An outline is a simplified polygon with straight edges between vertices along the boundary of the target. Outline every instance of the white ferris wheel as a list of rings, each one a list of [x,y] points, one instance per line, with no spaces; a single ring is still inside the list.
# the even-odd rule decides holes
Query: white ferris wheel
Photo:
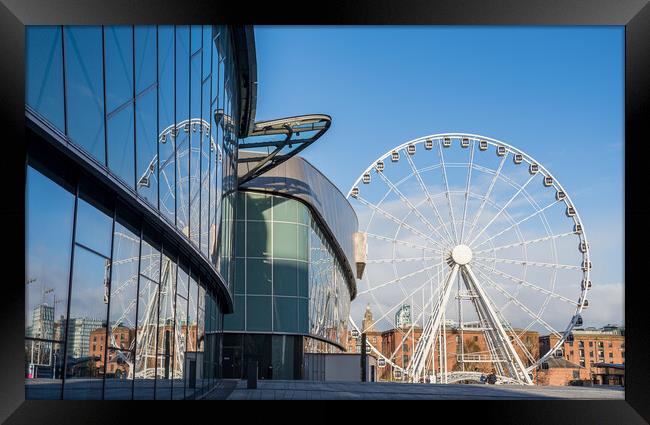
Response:
[[[591,286],[589,245],[579,214],[568,193],[548,170],[529,155],[501,141],[474,134],[448,133],[421,137],[398,146],[376,159],[362,172],[349,191],[348,198],[358,212],[359,228],[367,242],[366,267],[350,317],[354,335],[360,332],[393,333],[392,343],[382,337],[367,341],[370,350],[379,357],[379,366],[390,370],[392,379],[414,382],[442,382],[475,381],[489,373],[495,373],[498,383],[533,384],[533,372],[553,356],[562,355],[561,349],[572,328],[582,325],[581,311],[588,306],[587,293]],[[549,345],[540,350],[539,335],[548,335]],[[366,305],[374,315],[371,322],[362,319]]]

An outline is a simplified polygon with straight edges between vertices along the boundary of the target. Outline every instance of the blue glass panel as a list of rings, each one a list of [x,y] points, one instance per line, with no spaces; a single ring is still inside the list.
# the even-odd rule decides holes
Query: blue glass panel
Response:
[[[133,98],[133,28],[130,26],[107,26],[104,30],[106,70],[105,76],[106,80],[106,106],[108,115],[117,108]]]
[[[189,237],[190,225],[190,196],[189,189],[190,169],[190,153],[189,136],[190,128],[189,121],[190,91],[189,26],[176,26],[176,122],[178,133],[176,137],[177,163],[176,173],[177,177],[177,228]]]
[[[150,90],[145,93],[136,99],[136,148],[137,168],[136,172],[137,186],[137,192],[156,208],[158,207],[158,174],[157,141],[158,137],[157,124],[157,107],[156,90]]]
[[[200,167],[201,137],[200,126],[193,121],[190,132],[190,140],[191,144],[190,157],[190,230],[191,241],[196,245],[199,246],[200,204]],[[201,55],[196,55],[191,58],[190,81],[191,86],[190,101],[190,116],[192,120],[201,119]]]
[[[191,52],[192,54],[201,49],[202,45],[202,26],[198,25],[192,25],[191,28]]]
[[[74,195],[32,168],[28,166],[26,193],[26,279],[25,322],[26,337],[61,340],[65,336],[60,327],[55,331],[55,323],[61,324],[60,316],[66,317],[73,217],[74,213]],[[45,296],[45,291],[49,291]]]
[[[113,115],[107,120],[108,156],[108,168],[126,183],[129,187],[133,188],[135,179],[134,162],[134,122],[133,104],[130,104],[126,107],[121,109]]]
[[[156,52],[157,48],[156,43],[156,26],[135,26],[135,75],[136,95],[156,82],[156,70],[157,62]]]
[[[97,26],[73,26],[64,28],[65,62],[66,76],[66,118],[68,135],[72,141],[83,148],[100,162],[105,164],[104,99],[102,47],[102,28]]]
[[[246,306],[245,304],[246,300],[245,296],[236,295],[233,300],[234,302],[234,311],[232,314],[224,315],[224,325],[223,323],[224,330],[228,330],[232,331],[241,330],[241,331],[245,330],[245,311]]]
[[[212,42],[212,26],[206,24],[203,28],[203,52],[202,50],[203,58],[203,64],[202,79],[205,80],[209,76],[211,69],[211,56],[212,50],[211,46]],[[207,99],[211,101],[211,98]]]
[[[210,162],[211,158],[210,151],[210,138],[209,125],[210,121],[209,117],[210,109],[209,105],[210,89],[209,80],[202,84],[202,115],[203,121],[208,128],[201,126],[201,160],[200,158],[201,174],[200,179],[201,187],[200,230],[200,242],[201,250],[206,257],[209,255],[209,240],[210,230],[209,226],[210,206]]]
[[[78,199],[77,215],[76,242],[81,244],[107,257],[110,257],[110,253],[112,225],[112,218],[101,212],[83,199]]]
[[[26,87],[25,99],[27,104],[36,110],[64,133],[65,127],[63,85],[63,65],[61,31],[61,27],[39,26],[27,26],[26,31],[25,81]]]
[[[174,80],[174,26],[161,26],[158,30],[159,87],[158,94],[159,120],[159,162],[160,200],[159,209],[171,223],[175,223],[175,198],[176,176],[175,139],[173,135],[175,119],[174,112],[175,99]]]

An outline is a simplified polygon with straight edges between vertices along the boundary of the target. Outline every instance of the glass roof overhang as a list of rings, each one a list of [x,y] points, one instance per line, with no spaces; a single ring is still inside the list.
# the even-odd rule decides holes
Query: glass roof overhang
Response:
[[[313,114],[256,122],[249,134],[239,145],[239,149],[251,151],[255,153],[238,159],[240,164],[247,163],[249,169],[237,179],[240,185],[270,170],[303,150],[322,136],[329,128],[331,124],[331,117],[323,114]]]

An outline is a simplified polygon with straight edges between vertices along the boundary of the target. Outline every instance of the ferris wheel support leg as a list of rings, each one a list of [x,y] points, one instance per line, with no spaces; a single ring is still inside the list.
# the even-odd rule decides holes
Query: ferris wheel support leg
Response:
[[[445,281],[440,302],[436,307],[434,312],[416,346],[415,351],[410,364],[408,365],[407,370],[412,380],[418,382],[430,353],[433,346],[436,342],[436,335],[441,323],[445,308],[450,296],[452,287],[458,274],[460,266],[455,264],[450,272],[446,281]]]
[[[468,264],[463,266],[466,272],[469,282],[467,282],[479,296],[480,301],[484,307],[491,325],[494,330],[496,330],[502,345],[506,352],[513,368],[516,372],[520,380],[527,384],[532,385],[533,383],[526,370],[519,356],[516,352],[506,332],[493,307],[489,301],[487,296],[469,265]]]

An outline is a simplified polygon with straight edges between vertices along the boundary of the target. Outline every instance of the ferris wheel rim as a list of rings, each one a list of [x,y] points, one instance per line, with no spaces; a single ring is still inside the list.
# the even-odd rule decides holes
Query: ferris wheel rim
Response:
[[[422,144],[428,140],[441,140],[446,137],[453,138],[471,138],[475,142],[472,146],[472,156],[474,152],[474,144],[479,141],[485,141],[489,145],[496,147],[502,146],[506,149],[504,160],[510,154],[520,154],[523,161],[529,164],[536,164],[542,176],[552,178],[552,187],[557,191],[564,192],[564,198],[556,203],[563,202],[567,207],[573,207],[574,213],[572,217],[574,224],[581,226],[581,230],[578,234],[580,241],[585,244],[586,249],[582,252],[583,264],[589,263],[588,267],[583,267],[583,274],[584,281],[589,281],[591,272],[590,251],[587,234],[577,208],[570,195],[564,188],[558,179],[545,167],[531,155],[511,145],[500,140],[478,134],[470,133],[450,132],[446,133],[437,133],[419,137],[405,142],[387,151],[374,160],[358,177],[347,192],[346,198],[356,197],[352,193],[355,188],[359,187],[361,180],[377,166],[378,162],[386,159],[394,152],[404,151],[407,159],[410,154],[406,151],[410,145]],[[545,354],[525,370],[529,371],[534,369],[547,359],[564,342],[571,331],[575,326],[576,320],[582,312],[585,306],[586,296],[590,289],[589,287],[581,287],[579,301],[569,323],[564,331],[557,331],[561,336],[556,344]],[[399,369],[404,370],[384,356],[373,344],[369,343],[373,351],[385,358],[386,362]],[[412,178],[419,170],[415,167],[412,174],[402,179],[402,181]],[[350,315],[350,321],[356,330],[360,331],[354,320]],[[549,294],[544,305],[553,297]],[[383,175],[382,171],[378,170],[378,174]],[[470,170],[473,168],[470,160]],[[568,235],[576,232],[567,232]]]

